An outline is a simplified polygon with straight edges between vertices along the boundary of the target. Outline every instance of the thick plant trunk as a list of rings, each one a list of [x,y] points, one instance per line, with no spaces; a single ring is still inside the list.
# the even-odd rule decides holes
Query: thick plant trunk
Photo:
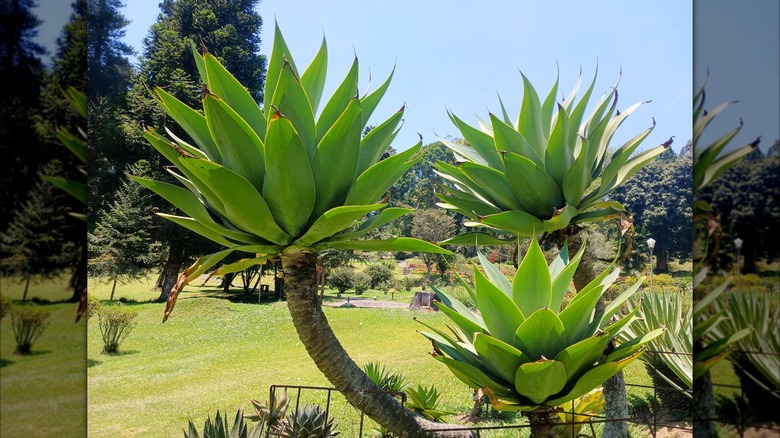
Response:
[[[710,372],[708,371],[693,381],[693,397],[692,408],[693,426],[696,438],[714,438],[717,436],[715,428],[716,409]]]
[[[523,414],[529,418],[531,434],[531,438],[554,438],[557,436],[553,428],[556,424],[560,422],[560,417],[558,416],[556,408],[541,408],[534,411]]]
[[[183,248],[175,242],[170,245],[168,256],[163,269],[163,281],[160,295],[157,300],[162,302],[167,301],[169,295],[178,278],[182,263],[183,263]]]
[[[285,277],[288,308],[300,340],[319,369],[337,390],[343,393],[349,402],[372,419],[399,437],[418,437],[425,436],[425,428],[439,428],[444,425],[432,423],[416,415],[401,405],[398,400],[386,394],[363,392],[380,390],[355,363],[341,345],[332,330],[321,307],[317,292],[316,256],[308,251],[302,251],[282,254],[282,264]],[[470,432],[460,432],[445,435],[448,436],[471,436]],[[401,419],[402,408],[405,413]]]

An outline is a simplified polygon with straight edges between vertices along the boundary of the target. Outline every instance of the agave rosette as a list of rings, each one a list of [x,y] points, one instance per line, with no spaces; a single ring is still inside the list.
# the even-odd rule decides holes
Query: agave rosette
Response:
[[[160,104],[194,142],[189,143],[168,131],[170,139],[152,130],[147,131],[145,138],[179,170],[170,172],[183,186],[137,177],[133,179],[156,193],[179,209],[185,215],[157,214],[224,246],[226,250],[203,257],[181,275],[169,299],[167,317],[181,288],[234,251],[255,253],[257,257],[222,266],[216,274],[240,271],[286,251],[338,249],[447,252],[429,243],[405,237],[369,241],[356,239],[412,210],[386,207],[380,200],[392,184],[418,160],[421,142],[384,160],[379,160],[399,131],[403,114],[403,108],[362,137],[363,130],[389,85],[392,74],[378,89],[361,97],[358,93],[358,62],[356,58],[345,78],[318,114],[327,68],[327,48],[324,38],[320,49],[307,69],[301,75],[277,26],[265,84],[263,110],[246,90],[211,53],[200,54],[193,48],[193,55],[204,84],[203,112],[191,108],[164,90],[156,89]],[[350,229],[355,221],[371,213],[371,217],[355,229]]]
[[[473,289],[463,282],[477,306],[477,311],[473,311],[446,292],[433,288],[442,301],[436,305],[451,319],[450,334],[424,323],[429,330],[421,333],[433,343],[435,359],[445,364],[456,377],[474,389],[483,389],[496,409],[530,411],[542,407],[555,407],[584,395],[600,385],[643,353],[645,344],[664,331],[659,329],[623,343],[604,356],[605,347],[634,317],[636,309],[622,317],[617,310],[641,286],[641,280],[630,287],[600,312],[594,311],[598,300],[618,277],[619,269],[605,270],[562,308],[562,304],[573,275],[582,257],[584,245],[571,261],[565,248],[549,266],[535,237],[512,282],[480,254],[480,259],[484,274],[475,266],[475,285]]]
[[[526,236],[563,229],[570,224],[603,219],[618,216],[625,209],[619,202],[603,200],[607,195],[669,147],[671,141],[634,154],[655,125],[638,134],[610,154],[609,149],[610,140],[624,120],[646,101],[635,104],[621,113],[616,111],[617,93],[616,88],[602,98],[587,117],[586,110],[595,84],[596,76],[580,100],[576,100],[582,77],[566,100],[556,103],[557,80],[543,103],[528,79],[523,75],[523,97],[519,118],[512,120],[501,102],[502,115],[489,114],[489,123],[479,118],[479,128],[471,126],[453,114],[448,114],[468,145],[441,140],[457,157],[459,165],[437,164],[438,171],[448,184],[437,194],[441,207],[459,212],[472,220],[467,226],[486,227]],[[452,239],[447,243],[474,243],[473,235]]]

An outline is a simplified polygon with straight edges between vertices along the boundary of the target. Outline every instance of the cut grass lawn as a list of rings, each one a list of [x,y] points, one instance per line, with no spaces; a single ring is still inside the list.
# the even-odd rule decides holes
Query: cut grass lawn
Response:
[[[86,435],[86,368],[84,362],[86,351],[86,321],[75,322],[77,303],[54,302],[69,298],[72,293],[63,287],[68,281],[66,277],[31,284],[27,303],[20,303],[23,290],[23,283],[2,278],[2,294],[15,301],[15,305],[35,305],[52,313],[42,335],[32,346],[32,355],[13,354],[16,346],[10,314],[0,321],[0,416],[0,437],[78,437]],[[39,304],[30,302],[33,297]]]
[[[142,301],[155,299],[159,293],[151,290],[151,282],[119,286],[116,297],[128,297],[122,305],[139,313],[132,333],[120,347],[120,355],[101,355],[102,343],[96,317],[89,321],[88,355],[89,437],[142,436],[178,436],[191,417],[198,426],[218,409],[232,417],[237,409],[251,410],[250,399],[267,401],[270,386],[275,384],[329,386],[298,340],[285,302],[262,303],[245,302],[238,293],[226,295],[214,287],[187,287],[180,297],[176,309],[167,323],[161,324],[164,304]],[[413,316],[443,328],[447,319],[439,312],[413,312],[402,309],[356,309],[326,308],[325,312],[334,331],[358,365],[377,360],[391,369],[404,374],[409,384],[435,385],[442,394],[442,409],[466,414],[472,408],[471,390],[453,376],[445,366],[429,358],[430,344],[414,331],[420,328]],[[359,419],[339,396],[334,396],[331,413],[337,417],[343,437],[357,436]],[[648,385],[647,373],[638,361],[627,369],[626,380]],[[305,392],[301,403],[312,402],[325,403],[325,395]],[[95,289],[92,296],[106,300],[111,288]],[[644,391],[630,387],[629,392]]]

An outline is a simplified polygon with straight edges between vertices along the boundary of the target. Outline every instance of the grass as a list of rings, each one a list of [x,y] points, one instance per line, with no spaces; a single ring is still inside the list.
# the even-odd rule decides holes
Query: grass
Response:
[[[218,409],[232,417],[237,409],[251,410],[250,399],[267,401],[270,386],[276,384],[330,386],[315,366],[299,342],[284,302],[256,303],[256,298],[243,299],[240,293],[223,294],[213,283],[202,288],[189,286],[183,292],[169,321],[162,325],[163,304],[152,302],[160,294],[150,289],[155,278],[150,277],[148,281],[118,286],[116,294],[124,303],[107,303],[102,305],[121,305],[139,312],[133,331],[121,347],[118,355],[101,355],[102,343],[96,317],[89,321],[88,352],[89,406],[88,431],[90,437],[178,436],[190,417],[199,425]],[[435,385],[442,394],[441,408],[464,413],[472,408],[471,390],[451,374],[445,366],[429,358],[430,344],[414,331],[420,327],[412,318],[416,317],[443,328],[447,317],[437,312],[413,312],[402,309],[346,309],[325,307],[332,328],[357,364],[377,361],[405,375],[410,385]],[[334,394],[331,407],[344,437],[357,436],[359,418],[340,395]],[[643,366],[637,361],[625,370],[627,382],[648,384],[649,380]],[[325,394],[305,390],[300,404],[310,402],[325,403]],[[92,288],[92,296],[105,301],[109,297],[110,287]],[[361,296],[384,298],[382,291],[370,291]],[[629,388],[629,393],[647,394],[643,388]],[[395,299],[411,300],[410,292]],[[335,291],[327,290],[326,297],[335,297]]]
[[[0,408],[0,436],[6,437],[49,436],[86,436],[86,376],[84,363],[86,336],[86,321],[74,322],[77,307],[75,303],[56,302],[70,298],[72,292],[64,290],[68,276],[51,280],[31,284],[28,299],[35,298],[38,304],[20,302],[23,290],[23,284],[7,278],[0,279],[3,295],[15,300],[15,305],[36,305],[52,313],[41,337],[32,345],[32,355],[13,354],[16,346],[10,316],[6,316],[0,323]]]

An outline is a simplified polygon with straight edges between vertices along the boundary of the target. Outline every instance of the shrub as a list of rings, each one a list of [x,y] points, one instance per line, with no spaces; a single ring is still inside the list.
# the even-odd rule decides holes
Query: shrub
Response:
[[[439,408],[440,394],[438,390],[432,385],[430,388],[419,385],[416,388],[408,390],[408,399],[406,406],[430,420],[436,422],[443,422],[442,417],[454,414],[451,412],[445,411]]]
[[[381,263],[373,264],[366,267],[364,271],[370,278],[370,287],[374,289],[378,289],[382,284],[390,281],[393,277],[393,271],[390,267],[385,264]]]
[[[340,268],[333,269],[328,276],[328,284],[334,289],[338,290],[338,294],[344,293],[348,290],[353,287],[353,282],[354,272],[349,267],[338,267]]]
[[[209,416],[206,420],[202,432],[199,432],[192,420],[189,420],[188,429],[184,430],[184,437],[187,438],[231,438],[235,437],[246,438],[261,438],[264,434],[265,424],[262,420],[249,429],[245,422],[241,410],[238,410],[235,417],[232,427],[230,425],[226,416],[223,418],[218,410],[216,416],[213,422]]]
[[[361,272],[353,273],[352,286],[358,296],[362,294],[371,287],[371,280],[370,276],[366,274]]]
[[[327,412],[320,406],[316,405],[306,404],[305,406],[297,408],[295,411],[287,416],[286,421],[281,432],[281,437],[298,438],[328,438],[333,437],[339,434],[334,423],[334,418],[328,418]]]
[[[384,391],[393,392],[402,392],[407,386],[404,376],[400,373],[392,372],[382,364],[378,362],[370,362],[363,365],[363,370],[372,381]]]
[[[100,308],[100,301],[92,296],[88,295],[87,302],[87,310],[86,308],[87,318],[89,319],[96,315]]]
[[[27,306],[22,307],[15,307],[11,308],[10,312],[12,320],[12,325],[16,342],[16,348],[15,352],[19,354],[30,354],[32,345],[42,334],[47,325],[46,321],[51,313],[45,310]]]
[[[137,313],[117,307],[102,307],[98,313],[99,325],[103,340],[104,346],[102,352],[106,354],[116,354],[120,345],[130,334],[133,324],[133,320],[137,317]]]
[[[4,296],[0,294],[0,319],[2,319],[10,310],[12,305],[10,300]]]

